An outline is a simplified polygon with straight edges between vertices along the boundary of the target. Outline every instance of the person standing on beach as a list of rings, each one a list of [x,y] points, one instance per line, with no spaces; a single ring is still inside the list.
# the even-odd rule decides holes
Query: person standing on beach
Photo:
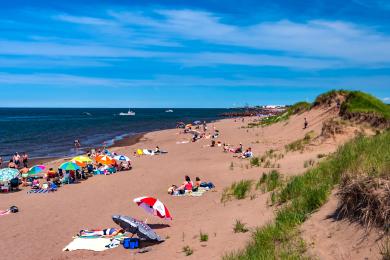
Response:
[[[81,147],[81,144],[79,140],[77,139],[75,139],[74,142],[75,149],[77,149]]]
[[[28,168],[28,155],[25,151],[22,155],[22,159],[23,165],[24,168]]]
[[[14,163],[16,166],[16,168],[19,168],[20,164],[20,155],[16,152],[13,157],[12,159]]]
[[[3,160],[1,156],[0,157],[0,168],[2,168]]]
[[[304,118],[304,128],[302,129],[306,129],[308,127],[308,123],[306,118]]]

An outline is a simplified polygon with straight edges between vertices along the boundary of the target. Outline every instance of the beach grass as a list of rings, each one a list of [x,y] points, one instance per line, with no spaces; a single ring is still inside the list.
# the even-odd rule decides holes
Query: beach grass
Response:
[[[351,91],[347,97],[346,101],[342,103],[341,110],[344,113],[365,113],[367,114],[372,113],[389,121],[390,117],[390,109],[388,105],[387,105],[377,98],[367,93],[362,92],[358,91]]]
[[[190,246],[186,245],[188,246],[184,246],[182,249],[183,253],[187,256],[189,256],[193,254],[193,250]]]
[[[248,232],[248,228],[247,228],[245,223],[244,223],[240,220],[236,219],[235,223],[233,227],[233,228],[234,233],[244,233]]]
[[[275,190],[276,188],[281,186],[281,177],[280,173],[276,170],[272,170],[271,172],[267,173],[263,173],[262,176],[256,184],[256,189],[260,189],[264,192],[267,192]]]
[[[303,139],[299,139],[289,144],[285,145],[285,148],[286,152],[293,151],[303,151],[305,145],[309,144],[312,139],[314,138],[315,134],[315,132],[313,131],[309,131],[311,132],[306,133]]]
[[[342,176],[347,173],[352,172],[371,175],[374,173],[380,173],[386,166],[390,157],[390,130],[384,133],[373,137],[368,137],[360,136],[339,148],[336,153],[330,156],[315,167],[307,171],[302,175],[294,177],[282,188],[277,197],[277,202],[281,205],[278,211],[274,222],[258,229],[254,233],[251,241],[244,250],[234,252],[224,256],[224,260],[280,259],[284,258],[293,259],[304,259],[305,249],[304,241],[300,237],[298,231],[298,226],[304,222],[311,214],[325,203],[335,185],[340,183]]]
[[[209,235],[206,233],[202,233],[204,232],[200,231],[200,236],[199,234],[200,242],[207,242],[209,238]]]
[[[225,202],[230,200],[233,197],[239,200],[246,198],[251,190],[253,184],[253,180],[240,180],[242,181],[232,183],[232,185],[231,186],[224,189],[222,194],[221,201],[221,202]]]
[[[259,157],[252,157],[250,160],[250,164],[253,168],[253,166],[258,167],[259,167],[261,163]]]

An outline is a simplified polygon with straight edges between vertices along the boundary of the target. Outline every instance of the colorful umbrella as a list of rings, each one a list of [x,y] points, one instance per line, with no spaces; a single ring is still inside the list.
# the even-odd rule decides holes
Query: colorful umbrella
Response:
[[[19,176],[20,173],[19,172],[17,169],[9,168],[3,168],[5,169],[0,169],[0,180],[1,182],[8,181],[14,178]]]
[[[118,155],[114,157],[115,160],[120,161],[124,161],[128,162],[131,160],[126,156],[122,155]]]
[[[112,158],[106,155],[98,155],[100,156],[96,157],[96,161],[99,163],[105,164],[106,165],[115,164],[115,160]]]
[[[112,216],[113,221],[120,226],[124,230],[133,234],[137,234],[138,237],[144,240],[147,240],[159,242],[163,242],[164,240],[152,230],[150,226],[149,226],[145,223],[128,216],[117,215],[113,215],[115,216]]]
[[[27,175],[35,175],[43,171],[46,167],[43,165],[36,165],[32,167],[28,170]]]
[[[59,168],[66,171],[67,170],[77,170],[81,168],[75,163],[73,162],[66,162],[62,164],[61,164]]]
[[[168,220],[172,220],[172,218],[169,211],[163,203],[159,200],[155,198],[151,197],[140,197],[133,200],[139,206],[143,208],[149,213],[164,219]]]
[[[72,159],[72,162],[76,163],[78,166],[83,167],[87,164],[90,163],[92,163],[92,161],[89,157],[83,156],[77,156]]]

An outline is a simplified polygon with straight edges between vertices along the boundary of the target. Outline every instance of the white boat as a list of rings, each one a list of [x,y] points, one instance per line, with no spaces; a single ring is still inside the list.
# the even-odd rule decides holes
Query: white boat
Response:
[[[129,111],[127,112],[122,112],[118,114],[121,116],[135,116],[135,112],[134,112],[129,109]]]
[[[164,111],[168,113],[170,112],[172,112],[174,111],[170,109],[168,110]]]

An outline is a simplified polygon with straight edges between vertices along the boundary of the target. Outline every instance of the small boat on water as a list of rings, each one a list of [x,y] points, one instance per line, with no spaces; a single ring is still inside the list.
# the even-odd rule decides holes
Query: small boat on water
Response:
[[[119,116],[135,116],[135,112],[134,112],[129,109],[128,112],[123,112],[119,113]]]
[[[92,114],[88,112],[83,112],[82,115],[88,116],[92,116]]]
[[[169,109],[164,112],[171,113],[174,111],[172,109]]]

